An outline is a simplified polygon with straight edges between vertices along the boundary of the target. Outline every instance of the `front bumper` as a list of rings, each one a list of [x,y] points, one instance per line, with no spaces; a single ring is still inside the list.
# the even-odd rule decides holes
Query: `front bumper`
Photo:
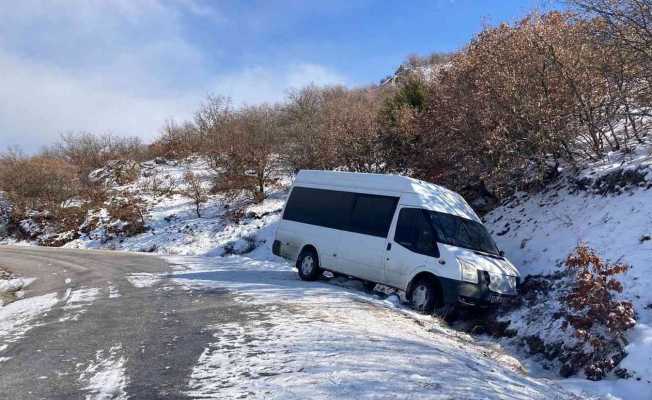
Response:
[[[449,279],[442,280],[444,299],[445,304],[460,304],[468,306],[481,307],[486,307],[497,306],[501,304],[507,303],[514,299],[518,295],[518,291],[509,294],[499,293],[494,291],[489,288],[489,282],[488,277],[483,277],[477,284]]]

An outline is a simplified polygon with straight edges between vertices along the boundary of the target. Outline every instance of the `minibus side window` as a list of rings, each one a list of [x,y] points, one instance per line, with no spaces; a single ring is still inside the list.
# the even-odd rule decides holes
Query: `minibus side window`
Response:
[[[398,244],[414,252],[434,257],[440,257],[435,235],[423,211],[419,209],[411,208],[402,208],[399,214],[394,240]]]
[[[355,194],[355,203],[351,214],[349,230],[358,233],[376,236],[386,238],[388,233],[398,200],[398,198],[387,196],[363,194]]]
[[[311,188],[301,187],[294,187],[287,202],[283,216],[283,219],[335,229],[343,230],[386,238],[398,201],[398,197],[354,193],[350,192]]]

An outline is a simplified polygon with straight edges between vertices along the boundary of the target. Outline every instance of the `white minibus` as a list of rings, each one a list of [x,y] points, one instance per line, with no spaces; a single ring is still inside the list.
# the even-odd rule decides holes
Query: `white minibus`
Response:
[[[476,306],[484,306],[501,302],[516,295],[519,282],[519,272],[503,255],[474,211],[460,195],[443,187],[404,176],[326,171],[302,170],[297,175],[282,214],[273,245],[273,253],[295,262],[300,278],[304,280],[316,280],[326,271],[384,285],[405,291],[406,297],[417,311],[429,312],[437,307],[459,303]]]

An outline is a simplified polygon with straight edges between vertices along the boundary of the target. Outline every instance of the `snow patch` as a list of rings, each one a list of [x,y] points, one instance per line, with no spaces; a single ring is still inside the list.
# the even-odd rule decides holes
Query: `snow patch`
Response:
[[[151,287],[158,283],[162,278],[159,274],[142,273],[132,273],[125,278],[135,287],[140,288]]]
[[[109,294],[108,298],[113,299],[118,298],[122,296],[119,291],[117,287],[114,286],[109,283],[108,290]]]
[[[9,280],[0,280],[0,294],[3,293],[15,292],[21,289],[24,285],[24,283],[22,279],[11,279]]]
[[[100,288],[82,288],[74,290],[67,288],[65,296],[66,302],[62,309],[66,311],[65,315],[59,319],[59,322],[70,321],[77,321],[82,314],[86,311],[85,307],[97,299],[100,294]]]
[[[16,342],[28,332],[29,330],[38,325],[35,320],[49,311],[59,300],[55,293],[43,295],[19,300],[0,308],[0,353],[8,348],[8,344]]]
[[[125,389],[128,383],[128,378],[126,374],[126,358],[120,354],[123,347],[119,344],[111,347],[108,351],[102,350],[97,351],[95,360],[90,363],[81,374],[79,378],[79,382],[84,385],[84,389],[88,391],[85,397],[86,400],[126,400],[128,397]]]

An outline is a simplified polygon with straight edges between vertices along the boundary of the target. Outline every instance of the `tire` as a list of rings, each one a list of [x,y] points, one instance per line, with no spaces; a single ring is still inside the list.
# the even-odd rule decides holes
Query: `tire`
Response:
[[[415,282],[411,287],[408,299],[413,309],[421,313],[428,314],[432,313],[438,303],[439,295],[438,285],[433,279],[424,277]]]
[[[314,281],[318,279],[321,275],[322,271],[319,265],[319,260],[317,254],[314,250],[308,248],[301,251],[301,252],[297,260],[296,266],[300,279],[306,281]]]

